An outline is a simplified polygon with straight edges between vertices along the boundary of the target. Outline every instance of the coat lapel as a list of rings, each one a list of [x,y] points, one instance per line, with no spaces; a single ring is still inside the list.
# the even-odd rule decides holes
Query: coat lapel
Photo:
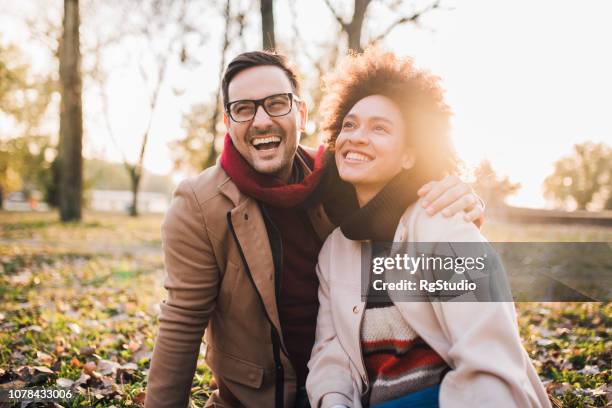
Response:
[[[268,317],[279,333],[282,333],[280,323],[275,294],[275,279],[273,259],[266,228],[261,212],[253,199],[246,199],[231,211],[231,219],[237,240],[244,257],[256,289],[259,293]]]

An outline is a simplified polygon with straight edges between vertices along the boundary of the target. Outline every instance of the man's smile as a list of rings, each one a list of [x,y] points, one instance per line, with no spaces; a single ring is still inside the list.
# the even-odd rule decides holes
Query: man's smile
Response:
[[[268,150],[277,148],[281,142],[281,138],[275,134],[270,136],[257,136],[251,140],[251,144],[255,149],[260,150]]]

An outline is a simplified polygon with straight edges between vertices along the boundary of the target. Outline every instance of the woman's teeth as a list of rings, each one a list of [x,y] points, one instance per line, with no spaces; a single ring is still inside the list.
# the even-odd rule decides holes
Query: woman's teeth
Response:
[[[368,162],[372,160],[368,157],[362,154],[354,152],[348,152],[345,159],[353,161]]]

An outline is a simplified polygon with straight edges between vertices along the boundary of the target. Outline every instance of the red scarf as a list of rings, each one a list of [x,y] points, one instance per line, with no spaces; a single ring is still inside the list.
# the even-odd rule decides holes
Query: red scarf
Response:
[[[220,161],[222,167],[242,193],[277,207],[288,208],[297,206],[305,201],[319,184],[324,173],[324,155],[325,149],[323,145],[319,146],[314,159],[299,146],[300,151],[314,162],[310,174],[306,175],[300,183],[286,184],[275,177],[260,173],[251,167],[234,146],[230,136],[225,134],[224,146]]]

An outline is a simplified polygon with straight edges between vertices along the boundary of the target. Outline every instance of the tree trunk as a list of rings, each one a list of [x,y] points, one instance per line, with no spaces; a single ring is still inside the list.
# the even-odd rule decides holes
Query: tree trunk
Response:
[[[274,16],[273,15],[273,0],[260,0],[261,15],[262,21],[262,42],[264,50],[274,50],[275,48]]]
[[[82,185],[82,135],[83,131],[82,116],[82,100],[81,96],[82,84],[80,69],[79,8],[79,0],[64,0],[64,9],[63,32],[59,49],[61,104],[60,119],[59,161],[60,165],[59,201],[60,209],[60,216],[62,221],[81,220]]]
[[[362,52],[363,50],[361,46],[361,26],[351,24],[346,28],[346,32],[348,36],[348,45],[350,50],[357,52]]]
[[[132,196],[132,203],[129,210],[129,215],[136,218],[139,214],[138,209],[138,196],[140,184],[141,174],[137,168],[133,168],[130,172],[130,176]]]
[[[349,50],[352,50],[356,52],[362,52],[363,48],[361,44],[361,38],[365,14],[371,0],[354,0],[354,10],[353,17],[350,23],[343,27],[346,33],[347,33]]]

